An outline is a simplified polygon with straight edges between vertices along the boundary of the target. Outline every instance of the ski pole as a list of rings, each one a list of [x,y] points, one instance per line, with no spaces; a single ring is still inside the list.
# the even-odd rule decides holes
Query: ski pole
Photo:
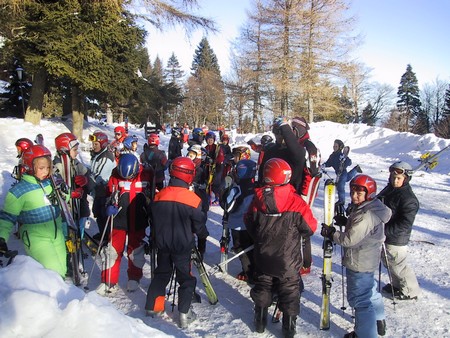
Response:
[[[111,265],[112,262],[111,261],[113,244],[112,239],[113,241],[113,225],[114,217],[112,217],[110,227],[110,238],[108,252],[107,264],[106,266],[108,269],[108,287],[110,290],[111,286],[111,271],[114,264]]]
[[[344,315],[346,309],[345,302],[345,292],[344,273],[344,267],[343,263],[344,257],[344,251],[342,245],[341,248],[341,278],[342,296],[342,304],[341,309]],[[342,225],[339,225],[340,229],[340,232],[342,232]]]
[[[254,245],[252,245],[241,251],[232,257],[220,263],[215,265],[210,273],[212,275],[220,271],[221,272],[223,272],[222,267],[222,266],[227,264],[233,260],[246,253],[250,251],[254,248]]]

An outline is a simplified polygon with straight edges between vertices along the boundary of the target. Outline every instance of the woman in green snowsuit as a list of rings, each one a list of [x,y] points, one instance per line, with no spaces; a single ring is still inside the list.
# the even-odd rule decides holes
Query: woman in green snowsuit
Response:
[[[51,152],[42,145],[34,145],[23,153],[22,166],[23,174],[20,181],[10,189],[6,197],[3,209],[0,213],[0,249],[7,250],[6,242],[16,221],[20,224],[19,233],[27,254],[42,264],[45,268],[55,271],[64,278],[66,273],[66,256],[65,239],[62,227],[61,210],[52,197],[53,193],[51,182],[48,178],[51,173]]]

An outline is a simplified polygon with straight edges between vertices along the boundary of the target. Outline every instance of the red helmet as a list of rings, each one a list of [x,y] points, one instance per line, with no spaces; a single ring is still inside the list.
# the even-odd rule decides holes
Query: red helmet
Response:
[[[89,135],[89,141],[94,142],[99,142],[102,149],[106,148],[106,147],[108,144],[108,136],[104,133],[100,131],[93,131],[95,132],[91,135]]]
[[[74,147],[78,145],[79,143],[75,135],[71,133],[62,133],[55,138],[55,143],[56,149],[58,153],[69,153],[70,150]]]
[[[123,135],[127,134],[126,133],[126,131],[124,127],[122,126],[117,126],[116,128],[115,126],[114,133],[121,133]]]
[[[366,200],[368,201],[373,200],[376,196],[377,187],[376,183],[374,179],[367,175],[361,174],[363,175],[358,175],[351,180],[350,185],[350,191],[357,191],[361,189],[363,189],[366,193]]]
[[[16,148],[17,146],[18,153],[18,157],[20,157],[23,153],[26,150],[32,146],[33,146],[33,142],[30,139],[26,138],[19,138],[15,143]]]
[[[148,138],[148,145],[151,146],[151,145],[158,146],[160,143],[159,135],[155,133],[151,133]]]
[[[173,177],[180,179],[188,184],[192,184],[195,176],[195,164],[190,158],[186,157],[178,157],[173,160],[170,166],[169,175]]]
[[[280,185],[284,185],[289,183],[292,174],[292,170],[289,164],[285,160],[278,158],[272,158],[267,161],[264,166],[263,173],[263,181],[265,184],[275,186]]]
[[[51,152],[45,147],[41,145],[34,145],[29,148],[25,150],[22,156],[22,163],[21,165],[24,172],[28,174],[33,175],[34,174],[34,170],[33,161],[37,158],[44,157],[48,157],[51,161]]]
[[[223,134],[222,137],[222,142],[227,141],[229,142],[230,140],[229,135],[225,134]]]

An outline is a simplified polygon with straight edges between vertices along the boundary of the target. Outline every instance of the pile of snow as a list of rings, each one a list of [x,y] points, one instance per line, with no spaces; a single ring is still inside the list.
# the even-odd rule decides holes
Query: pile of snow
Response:
[[[22,243],[12,235],[8,243],[9,248],[19,250],[19,254],[9,266],[0,269],[0,337],[163,337],[168,335],[178,337],[281,337],[281,324],[269,322],[265,334],[253,334],[253,303],[249,295],[250,287],[233,277],[241,271],[239,261],[233,261],[229,266],[229,274],[218,273],[210,277],[220,302],[213,307],[209,304],[200,281],[197,288],[203,303],[193,305],[198,318],[186,331],[180,330],[177,325],[177,311],[171,311],[173,296],[168,297],[165,317],[152,319],[144,316],[145,295],[150,282],[149,263],[145,267],[139,290],[133,293],[126,293],[126,262],[122,263],[119,292],[103,298],[93,291],[100,282],[99,268],[95,267],[86,290],[71,285],[24,254]],[[448,232],[450,225],[450,150],[440,156],[438,166],[431,172],[420,171],[410,183],[422,206],[417,216],[410,246],[410,260],[416,272],[424,295],[417,301],[398,302],[395,307],[389,299],[385,299],[388,331],[386,337],[443,337],[449,334],[448,325],[450,289],[450,279],[446,259],[450,254],[450,236]],[[377,181],[379,190],[387,184],[388,166],[397,160],[405,160],[415,167],[421,154],[430,151],[435,152],[450,144],[449,140],[440,139],[430,135],[421,136],[357,124],[343,125],[328,122],[312,123],[310,133],[312,139],[322,152],[322,161],[326,160],[332,151],[333,141],[338,138],[351,147],[350,158]],[[351,311],[345,300],[346,311],[341,310],[342,303],[340,251],[338,246],[334,253],[331,319],[332,323],[329,331],[319,331],[321,292],[322,239],[319,233],[312,237],[313,253],[312,273],[304,278],[306,290],[302,296],[300,317],[297,322],[298,337],[341,337],[354,326]],[[0,205],[3,205],[5,196],[13,181],[10,174],[17,161],[14,143],[21,136],[34,140],[35,134],[42,133],[49,150],[54,151],[54,137],[69,130],[60,120],[43,120],[40,126],[34,126],[19,119],[0,119],[0,142],[3,152],[0,162],[2,173],[0,177]],[[219,207],[211,207],[207,225],[210,233],[205,260],[208,269],[219,262],[219,245],[222,211]],[[95,129],[100,129],[113,138],[113,126],[100,126],[94,121],[85,124],[83,135],[85,140]],[[323,193],[320,189],[312,211],[320,222],[323,218]],[[145,140],[143,130],[131,126],[130,134],[138,135],[140,151]],[[238,146],[253,136],[257,139],[262,135],[237,135],[236,139]],[[84,163],[89,164],[88,143],[79,156]],[[161,148],[167,150],[170,135],[161,135]],[[93,265],[92,257],[85,260],[85,270],[90,272]],[[383,270],[382,285],[388,282],[387,273]],[[89,233],[96,233],[94,219]],[[5,265],[6,258],[0,258]]]

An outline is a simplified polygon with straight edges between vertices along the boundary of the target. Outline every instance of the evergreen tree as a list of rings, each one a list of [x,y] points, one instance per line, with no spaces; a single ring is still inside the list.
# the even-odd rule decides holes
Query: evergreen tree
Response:
[[[208,41],[206,37],[203,37],[195,51],[194,58],[193,62],[191,67],[192,75],[197,78],[201,78],[201,74],[206,71],[211,72],[216,75],[220,78],[220,69],[217,58]]]
[[[426,122],[422,119],[425,117],[421,113],[421,106],[420,95],[417,78],[410,65],[408,63],[406,71],[402,76],[398,90],[397,95],[399,99],[397,102],[397,108],[401,114],[405,116],[405,120],[406,124],[400,128],[400,131],[410,131],[414,128],[422,130],[419,126]]]
[[[363,110],[362,112],[361,121],[363,123],[365,123],[370,126],[374,126],[377,120],[377,114],[371,103],[369,102]]]
[[[182,70],[178,60],[174,53],[173,52],[169,59],[166,67],[164,73],[164,77],[166,82],[171,82],[178,86],[180,89],[182,86],[182,84],[184,76],[184,71]]]

